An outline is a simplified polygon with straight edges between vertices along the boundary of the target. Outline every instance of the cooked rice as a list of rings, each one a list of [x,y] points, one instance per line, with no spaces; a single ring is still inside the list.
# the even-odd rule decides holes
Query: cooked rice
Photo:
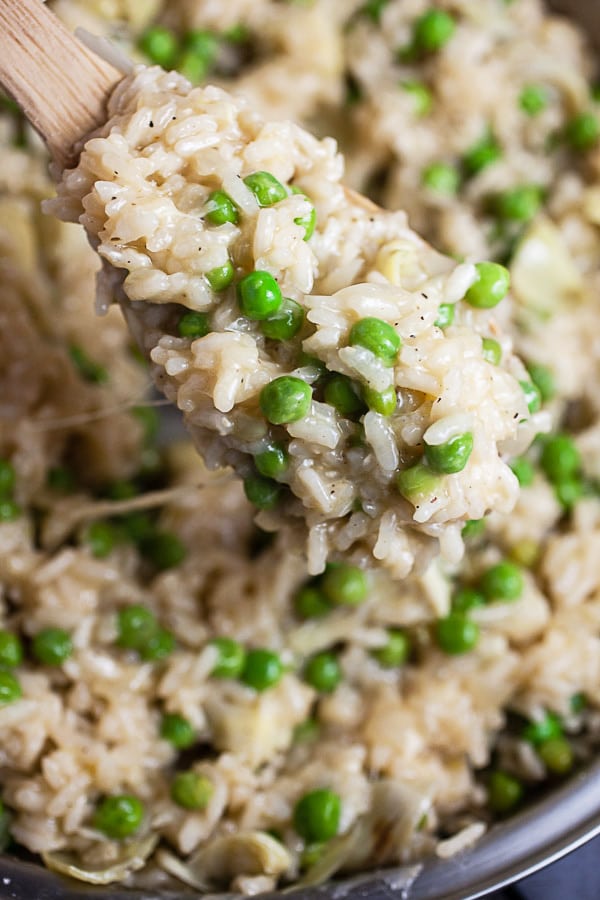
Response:
[[[244,104],[214,87],[192,89],[182,77],[156,69],[142,69],[122,82],[109,100],[109,122],[85,145],[76,168],[64,174],[56,200],[45,208],[84,226],[105,264],[124,271],[123,291],[153,364],[156,383],[183,412],[197,448],[210,465],[232,464],[242,475],[252,475],[254,457],[276,441],[286,448],[290,463],[277,481],[292,493],[259,521],[271,529],[288,519],[306,518],[309,548],[315,548],[310,532],[326,536],[309,555],[309,572],[317,575],[335,550],[370,552],[399,577],[407,575],[424,536],[439,538],[445,557],[457,561],[461,553],[460,529],[466,520],[482,518],[491,509],[509,513],[517,497],[518,485],[503,450],[521,451],[545,425],[546,413],[529,414],[520,383],[529,377],[505,341],[500,366],[485,359],[482,338],[500,332],[494,314],[459,304],[477,277],[473,264],[456,264],[433,251],[408,229],[403,215],[374,210],[345,193],[339,182],[343,165],[330,138],[320,142],[292,123],[266,124]],[[232,261],[238,281],[254,269],[274,276],[283,295],[301,305],[308,322],[295,339],[275,342],[264,337],[259,323],[240,313],[235,284],[217,292],[211,289],[206,276]],[[394,476],[420,460],[424,443],[437,446],[463,434],[472,435],[473,450],[464,468],[402,498],[394,487]],[[275,378],[292,375],[311,385],[312,402],[300,420],[270,428],[258,404],[261,391]],[[351,379],[358,392],[395,390],[396,410],[388,416],[372,409],[354,420],[323,401],[323,383],[333,372]],[[397,361],[389,366],[367,348],[348,345],[351,326],[373,315],[392,326],[402,342]],[[262,208],[242,178],[266,170],[286,186],[284,199]],[[213,190],[226,191],[240,209],[240,221],[213,227],[206,218]],[[211,332],[195,340],[177,336],[177,319],[188,309],[209,313]],[[446,329],[435,325],[442,303],[456,309],[455,323]],[[309,241],[299,220],[309,213],[314,202],[317,225]],[[318,379],[302,361],[302,351],[327,369]],[[348,538],[354,516],[362,523],[354,543]],[[164,315],[157,315],[156,305],[165,305]]]
[[[541,441],[527,453],[536,471],[510,514],[492,513],[459,563],[439,558],[399,582],[384,566],[368,566],[369,593],[365,603],[304,620],[295,606],[298,588],[310,582],[301,542],[258,532],[240,486],[228,471],[209,473],[188,442],[159,448],[132,409],[141,403],[151,375],[135,356],[117,309],[94,319],[95,258],[79,227],[41,218],[38,203],[52,193],[40,144],[11,113],[0,118],[0,299],[2,359],[0,366],[0,456],[16,468],[15,495],[0,502],[0,625],[23,639],[26,659],[14,669],[23,697],[0,707],[1,815],[15,842],[44,857],[45,864],[79,879],[144,885],[154,893],[183,881],[201,890],[266,891],[302,878],[312,882],[348,871],[454,851],[477,838],[494,817],[488,808],[490,775],[499,769],[519,779],[525,791],[557,780],[524,730],[552,713],[559,718],[577,767],[594,757],[600,731],[600,550],[598,340],[600,148],[576,154],[555,138],[576,111],[595,108],[586,87],[594,69],[580,32],[549,14],[537,0],[439,0],[460,21],[455,36],[439,55],[397,64],[393,52],[427,5],[421,0],[388,0],[379,27],[356,13],[360,4],[323,0],[306,7],[265,0],[171,0],[59,0],[51,5],[69,23],[112,36],[129,50],[155,17],[179,30],[246,25],[245,44],[222,43],[214,75],[274,119],[286,114],[338,133],[356,187],[409,210],[411,225],[443,249],[474,259],[512,253],[513,299],[499,307],[495,326],[505,355],[513,344],[528,363],[550,366],[557,388],[543,409],[554,430],[571,434],[583,460],[574,477],[584,496],[567,506],[540,466]],[[461,586],[476,585],[488,567],[509,557],[523,566],[524,590],[514,602],[490,602],[469,613],[481,635],[472,651],[454,656],[441,651],[434,634]],[[279,654],[286,670],[277,684],[260,693],[238,681],[213,678],[215,636],[231,636],[248,648],[269,647]],[[503,157],[442,201],[419,187],[422,168],[440,157],[454,164],[492,121]],[[304,842],[293,826],[293,805],[306,792],[323,786],[338,792],[342,802],[340,831],[307,873]],[[488,193],[532,178],[546,186],[543,210],[516,233],[492,234],[485,202]],[[176,639],[174,652],[151,662],[118,645],[118,611],[142,603]],[[145,521],[155,531],[178,536],[188,552],[182,561],[159,572],[127,515],[127,480],[151,504]],[[104,795],[135,793],[144,803],[143,825],[129,841],[111,840],[93,827],[93,814]],[[170,799],[173,774],[183,767],[208,776],[214,791],[204,811],[185,810]],[[47,626],[68,630],[75,650],[61,666],[43,666],[31,654],[31,639]],[[404,533],[393,537],[393,511],[383,509],[376,553],[400,568],[410,569],[414,548]],[[334,691],[320,694],[304,680],[305,663],[322,650],[336,653],[344,676]],[[181,754],[158,734],[163,712],[180,713],[194,729],[195,745]],[[387,643],[389,629],[403,629],[413,644],[408,662],[387,669],[372,654]],[[516,115],[521,86],[542,81],[552,100],[539,118]],[[340,554],[362,546],[371,524],[355,512],[335,536]],[[433,108],[420,119],[396,81],[422,80],[432,90]],[[380,421],[364,421],[383,471],[396,462],[394,447]],[[95,556],[88,525],[95,515],[114,527],[116,539],[105,555]],[[389,239],[411,235],[401,215],[379,215]],[[309,538],[315,559],[330,552],[329,537],[316,527]],[[363,94],[352,108],[341,104],[349,71]],[[172,338],[168,353],[185,362],[193,352]],[[309,180],[303,185],[314,201],[322,195]],[[417,242],[424,260],[440,259]],[[378,236],[366,255],[375,263]],[[555,150],[542,152],[549,134]],[[314,55],[316,77],[306,74]]]

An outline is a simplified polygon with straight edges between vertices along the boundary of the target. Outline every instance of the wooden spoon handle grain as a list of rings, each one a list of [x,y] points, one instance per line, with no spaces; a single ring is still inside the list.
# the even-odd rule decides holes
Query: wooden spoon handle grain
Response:
[[[76,142],[106,120],[106,101],[122,74],[78,41],[40,0],[0,0],[0,83],[19,104],[32,124],[46,142],[54,160],[61,169],[73,162],[73,147]]]

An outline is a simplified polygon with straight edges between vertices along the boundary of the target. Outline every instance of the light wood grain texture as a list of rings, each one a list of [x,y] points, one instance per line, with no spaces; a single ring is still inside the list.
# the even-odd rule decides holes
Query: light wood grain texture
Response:
[[[0,83],[19,104],[32,124],[44,139],[58,168],[62,169],[74,161],[73,147],[76,142],[106,120],[106,100],[123,75],[78,41],[40,0],[0,0]]]

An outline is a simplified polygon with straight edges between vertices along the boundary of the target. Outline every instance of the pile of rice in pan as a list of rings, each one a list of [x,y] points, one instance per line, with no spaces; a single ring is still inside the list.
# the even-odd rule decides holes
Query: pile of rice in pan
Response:
[[[44,149],[7,97],[0,118],[0,780],[2,846],[37,853],[49,868],[88,882],[255,893],[453,852],[594,757],[600,730],[600,342],[596,291],[600,281],[600,105],[591,51],[580,31],[535,0],[366,0],[254,0],[56,0],[49,5],[69,25],[107,36],[140,65],[113,97],[111,127],[95,136],[49,206],[86,227],[103,260],[90,248],[83,227],[43,215],[40,205],[54,196]],[[151,387],[154,379],[183,412],[195,443],[177,430]],[[288,419],[290,390],[268,396],[282,377],[304,397],[303,415]],[[275,309],[251,286],[258,272],[281,286]],[[477,303],[490,272],[504,280],[501,302]],[[228,134],[226,165],[209,143],[216,126]],[[186,182],[177,167],[205,169],[214,163],[212,179]],[[142,338],[141,353],[112,299],[119,299]],[[96,277],[102,264],[104,316],[95,316]],[[342,182],[377,202],[377,208],[341,186]],[[112,264],[126,280],[106,277]]]

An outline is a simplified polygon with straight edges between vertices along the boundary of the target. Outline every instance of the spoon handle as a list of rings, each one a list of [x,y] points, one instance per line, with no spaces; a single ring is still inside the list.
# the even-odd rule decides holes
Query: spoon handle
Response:
[[[77,141],[106,120],[106,99],[122,76],[119,72],[78,41],[41,0],[0,0],[0,84],[22,108],[26,116],[45,141],[56,165],[62,170],[73,161],[73,147]]]

